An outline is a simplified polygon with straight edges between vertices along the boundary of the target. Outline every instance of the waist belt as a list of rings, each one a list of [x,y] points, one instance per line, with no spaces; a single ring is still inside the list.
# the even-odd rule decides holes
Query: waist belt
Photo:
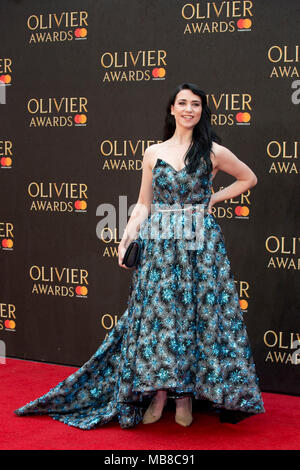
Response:
[[[207,210],[207,207],[206,207],[202,204],[197,203],[196,205],[190,205],[189,207],[179,208],[178,207],[165,209],[164,207],[164,209],[157,207],[154,208],[154,212],[158,212],[175,211],[186,211],[184,210],[191,212],[198,212],[199,210],[199,205],[200,207],[200,211],[203,210],[201,211]]]

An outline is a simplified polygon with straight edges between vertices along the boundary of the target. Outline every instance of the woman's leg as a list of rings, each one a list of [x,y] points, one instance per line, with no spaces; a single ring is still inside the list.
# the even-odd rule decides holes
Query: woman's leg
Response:
[[[190,414],[191,409],[190,406],[190,402],[191,398],[189,397],[185,397],[181,398],[177,398],[175,401],[176,405],[176,414],[178,417],[185,416],[188,414]]]
[[[153,397],[150,404],[145,412],[144,416],[143,417],[143,423],[145,424],[149,424],[153,423],[157,421],[161,418],[163,411],[163,409],[167,399],[167,392],[164,390],[158,390]]]
[[[183,398],[180,398],[176,399],[176,408],[175,421],[179,424],[186,427],[191,425],[193,420],[192,411],[192,401],[191,397],[187,397]]]
[[[151,408],[151,412],[155,415],[159,415],[161,412],[165,404],[165,402],[167,395],[167,391],[165,390],[158,390],[155,395],[152,402]]]

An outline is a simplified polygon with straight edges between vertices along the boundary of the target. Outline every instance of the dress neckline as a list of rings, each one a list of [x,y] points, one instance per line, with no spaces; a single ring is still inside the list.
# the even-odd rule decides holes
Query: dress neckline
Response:
[[[152,172],[155,168],[157,164],[157,163],[159,160],[162,161],[169,166],[177,173],[179,173],[185,169],[186,169],[186,165],[181,169],[180,170],[176,170],[170,163],[163,159],[159,157],[158,157],[154,166],[152,170]]]

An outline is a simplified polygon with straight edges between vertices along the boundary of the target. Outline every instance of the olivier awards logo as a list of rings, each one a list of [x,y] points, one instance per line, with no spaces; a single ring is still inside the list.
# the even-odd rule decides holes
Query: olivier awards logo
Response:
[[[249,0],[241,0],[239,1],[225,1],[219,2],[211,1],[191,3],[185,3],[181,9],[181,17],[185,22],[184,31],[184,35],[207,34],[228,33],[239,32],[250,32],[253,24],[253,1]]]
[[[87,19],[88,15],[87,11],[76,11],[66,12],[64,11],[60,13],[36,14],[30,15],[27,19],[26,23],[29,34],[28,44],[58,43],[56,42],[62,43],[77,40],[86,40],[88,31],[87,29],[88,25]]]
[[[100,65],[102,73],[101,77],[102,83],[121,82],[137,82],[153,80],[165,80],[166,75],[167,57],[167,52],[164,50],[146,50],[130,51],[116,52],[106,51],[101,54],[100,59]]]
[[[0,331],[6,331],[15,332],[16,330],[16,308],[14,304],[4,303],[0,303]]]
[[[12,142],[8,140],[0,140],[0,168],[3,169],[11,169],[12,167],[13,159],[12,161],[13,155],[12,146]]]
[[[29,127],[79,127],[86,126],[87,120],[87,111],[88,99],[85,97],[63,97],[59,98],[53,97],[47,98],[30,98],[27,104],[27,108],[30,118]]]
[[[267,264],[267,268],[279,270],[291,270],[296,271],[300,269],[299,247],[300,237],[282,236],[275,235],[271,235],[266,238],[265,247],[269,257]]]
[[[294,79],[291,83],[292,92],[291,95],[291,101],[294,105],[298,105],[300,102],[300,91],[299,68],[299,45],[273,44],[268,48],[267,53],[267,58],[269,63],[271,64],[271,68],[269,74],[269,79],[279,79],[283,80],[290,79]]]
[[[99,142],[99,151],[98,155],[101,162],[101,169],[107,171],[137,171],[142,169],[142,159],[137,159],[136,155],[143,155],[147,147],[152,144],[161,142],[162,141],[146,140],[130,140],[132,139],[122,141],[107,139]]]
[[[252,107],[252,95],[248,93],[222,93],[220,94],[215,94],[207,95],[207,103],[211,110],[211,124],[217,126],[231,126],[235,125],[250,126]]]
[[[291,175],[289,174],[297,175],[299,174],[298,159],[298,141],[291,142],[283,141],[278,141],[274,140],[267,143],[266,154],[269,161],[269,174],[276,175]]]
[[[66,213],[64,212],[87,213],[87,201],[88,197],[87,193],[88,187],[85,183],[74,183],[64,182],[60,183],[54,182],[30,182],[28,186],[28,195],[30,198],[30,211],[37,212]]]
[[[289,332],[269,330],[264,333],[263,342],[264,340],[264,345],[268,348],[268,352],[265,358],[265,362],[271,364],[298,365],[300,364],[300,333]]]
[[[12,223],[10,222],[1,222],[0,220],[0,237],[1,249],[4,251],[11,251],[13,250],[14,242],[14,227]]]
[[[88,298],[88,270],[81,268],[60,267],[50,266],[42,266],[34,265],[29,267],[29,274],[30,278],[33,282],[31,293],[37,295],[50,295],[62,297]]]
[[[269,46],[267,53],[268,60],[271,65],[271,70],[268,78],[275,78],[273,79],[284,78],[299,78],[299,45],[292,46],[284,45],[276,45]]]

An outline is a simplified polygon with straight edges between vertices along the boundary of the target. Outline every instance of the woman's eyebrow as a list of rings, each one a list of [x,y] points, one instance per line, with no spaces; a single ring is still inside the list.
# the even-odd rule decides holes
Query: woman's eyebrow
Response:
[[[192,100],[192,102],[196,102],[199,103],[202,101],[198,100]],[[186,99],[179,99],[179,101],[186,101]]]

